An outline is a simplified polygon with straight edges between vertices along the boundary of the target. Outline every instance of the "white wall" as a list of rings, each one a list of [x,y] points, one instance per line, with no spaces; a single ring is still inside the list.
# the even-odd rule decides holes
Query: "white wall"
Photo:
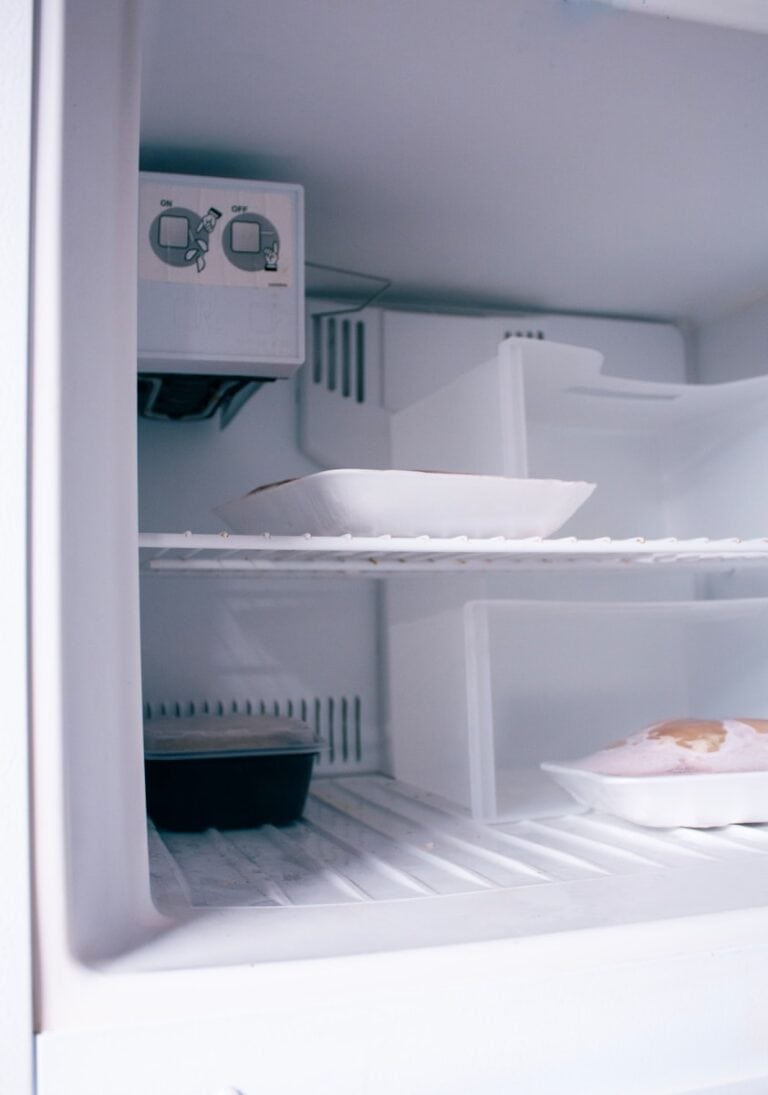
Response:
[[[698,379],[707,382],[736,379],[761,375],[768,373],[768,295],[740,310],[732,312],[699,327],[696,334],[697,368]]]
[[[0,402],[0,531],[3,541],[3,566],[0,579],[0,669],[3,704],[3,746],[0,761],[0,798],[3,820],[0,830],[0,871],[4,891],[0,909],[0,1068],[2,1090],[19,1095],[32,1091],[32,1001],[29,866],[28,736],[26,573],[26,449],[28,321],[28,259],[33,20],[32,5],[25,0],[10,0],[4,5],[3,32],[0,38],[0,145],[5,152],[0,179],[0,207],[5,211],[3,233],[3,260],[0,264],[0,313],[3,331],[3,396]]]
[[[211,0],[149,0],[142,99],[142,152],[147,168],[302,182],[307,195],[307,254],[309,259],[393,279],[385,300],[411,303],[694,319],[708,316],[764,290],[768,244],[765,193],[768,157],[768,37],[614,10],[582,0],[418,0],[361,3],[229,0],[213,18]],[[731,15],[737,0],[721,0],[716,6]],[[354,290],[355,282],[347,277],[335,283]]]

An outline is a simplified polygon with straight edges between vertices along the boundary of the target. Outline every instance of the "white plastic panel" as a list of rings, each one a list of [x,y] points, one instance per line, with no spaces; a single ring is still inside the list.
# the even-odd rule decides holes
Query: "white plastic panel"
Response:
[[[598,484],[590,511],[578,514],[567,530],[576,535],[597,534],[598,528],[610,535],[746,536],[762,534],[768,524],[768,514],[751,487],[764,462],[768,438],[763,410],[768,404],[768,384],[762,379],[712,385],[673,385],[645,384],[602,378],[591,367],[561,369],[551,368],[542,359],[525,365],[530,474],[553,474],[555,469],[572,468],[581,475],[596,471]],[[749,443],[734,460],[734,448],[743,438]]]
[[[383,313],[374,307],[346,313],[344,306],[316,302],[311,306],[307,363],[301,374],[298,441],[303,452],[322,466],[333,467],[385,468],[390,466],[389,421],[382,411],[383,389]]]
[[[605,358],[602,370],[609,376],[682,384],[687,376],[684,345],[680,332],[672,325],[561,316],[473,316],[367,309],[351,314],[331,314],[332,308],[314,305],[311,325],[309,363],[303,374],[299,441],[305,452],[327,467],[405,467],[471,471],[481,464],[496,468],[496,474],[526,474],[524,422],[499,422],[490,416],[475,374],[466,382],[459,381],[478,363],[495,359],[499,343],[510,336],[524,342],[545,341],[555,355],[554,341],[592,347]],[[429,396],[435,396],[427,434],[422,436],[418,409],[411,418],[408,408]],[[506,446],[502,462],[489,451],[493,444]],[[498,381],[505,390],[512,381]],[[451,391],[461,398],[452,401]]]
[[[522,370],[499,366],[497,359],[493,358],[391,416],[391,455],[393,466],[434,471],[525,477],[529,475],[524,379]],[[557,354],[560,348],[547,345],[545,352]],[[555,478],[574,480],[580,477],[563,475]]]
[[[598,489],[563,530],[576,536],[762,536],[768,526],[768,508],[755,490],[768,454],[768,430],[765,425],[768,402],[768,382],[764,377],[712,385],[661,384],[609,377],[601,372],[601,356],[595,352],[536,340],[510,339],[500,345],[498,356],[393,416],[392,434],[399,462],[407,467],[412,457],[422,462],[434,453],[432,468],[458,471],[456,453],[470,471],[596,481]],[[510,456],[509,447],[524,440],[526,460]],[[465,400],[472,416],[461,417]]]
[[[138,355],[140,371],[273,377],[290,375],[304,361],[304,260],[303,189],[295,185],[187,175],[168,175],[146,172],[141,174],[139,209]]]
[[[528,337],[511,337],[502,343],[496,355],[484,363],[465,369],[447,383],[439,378],[439,341],[421,369],[415,357],[411,378],[395,399],[403,405],[388,411],[354,403],[306,377],[302,391],[304,436],[313,417],[314,403],[322,403],[322,414],[311,444],[316,457],[332,464],[336,456],[370,458],[372,465],[435,470],[597,482],[594,495],[565,529],[577,536],[763,536],[768,528],[768,509],[754,489],[768,455],[768,431],[764,425],[768,403],[768,382],[762,377],[719,384],[692,384],[652,381],[608,375],[600,352]],[[398,361],[392,372],[396,378],[404,355],[391,359],[387,325],[414,327],[424,341],[430,326],[424,317],[385,316],[385,359]],[[472,325],[487,321],[451,319],[434,323],[454,325],[459,346],[471,341]],[[422,395],[414,377],[430,376],[430,391]]]
[[[584,1091],[594,1095],[705,1095],[763,1095],[758,1081],[725,1086],[728,1079],[764,1074],[767,1066],[765,962],[760,947],[735,941],[733,946],[704,949],[700,934],[690,922],[673,926],[668,934],[676,949],[657,945],[652,956],[635,933],[611,933],[610,953],[597,961],[585,932],[577,947],[535,946],[526,962],[519,946],[427,949],[420,956],[387,954],[360,964],[341,963],[330,969],[300,969],[301,989],[294,980],[278,994],[274,982],[252,977],[248,1003],[220,1016],[172,1016],[155,1025],[131,1016],[103,1027],[98,1034],[74,1030],[43,1035],[38,1046],[39,1095],[103,1095],[105,1075],[112,1095],[258,1095],[266,1088],[284,1095],[388,1095],[408,1077],[422,1095],[465,1095],[470,1091],[501,1095],[514,1091],[553,1095]],[[286,1031],[301,1026],[300,1053],[286,1045]],[[725,1006],[740,1017],[735,1023],[722,1020]],[[596,1030],[600,1039],[600,1055],[594,1052]]]
[[[552,314],[490,315],[483,316],[436,314],[389,310],[383,312],[383,332],[386,360],[384,383],[384,404],[396,412],[459,377],[474,363],[488,360],[496,354],[499,343],[508,338],[559,343],[592,348],[604,356],[602,371],[608,376],[663,383],[683,383],[688,379],[684,341],[675,325]]]

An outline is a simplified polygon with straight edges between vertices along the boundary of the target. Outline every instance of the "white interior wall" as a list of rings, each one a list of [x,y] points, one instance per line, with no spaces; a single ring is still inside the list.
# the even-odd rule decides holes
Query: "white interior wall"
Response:
[[[225,526],[213,509],[261,485],[318,471],[321,467],[296,447],[296,388],[293,380],[276,380],[256,392],[225,429],[221,429],[218,418],[197,422],[138,420],[139,520],[141,531],[171,531],[218,532]]]
[[[768,37],[618,11],[582,0],[419,0],[380,0],[351,6],[324,0],[284,0],[278,5],[255,5],[249,0],[226,0],[213,20],[207,0],[147,0],[142,115],[143,160],[147,168],[295,181],[306,185],[308,258],[394,279],[387,299],[541,311],[564,310],[638,317],[703,318],[764,293],[768,284],[768,230],[764,215],[764,181],[768,167]]]
[[[763,375],[768,372],[768,297],[762,297],[745,308],[729,312],[698,327],[695,336],[697,379],[703,382],[714,382]]]

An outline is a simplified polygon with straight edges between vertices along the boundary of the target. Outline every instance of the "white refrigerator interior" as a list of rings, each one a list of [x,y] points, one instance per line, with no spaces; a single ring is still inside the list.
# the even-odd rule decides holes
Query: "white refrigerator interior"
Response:
[[[768,717],[768,360],[768,239],[762,190],[768,163],[768,36],[732,28],[644,16],[581,0],[341,5],[293,0],[275,7],[230,0],[214,12],[200,0],[42,0],[39,13],[32,295],[30,642],[37,1095],[254,1095],[258,1092],[596,1095],[751,1094],[768,1089],[768,817],[753,824],[650,828],[580,805],[540,767],[582,756],[666,718]],[[146,818],[142,723],[203,713],[301,718],[322,740],[302,818],[287,825],[175,832]],[[472,513],[401,530],[393,490],[391,527],[313,526],[280,527],[279,505],[247,532],[226,527],[218,509],[260,487],[342,468],[595,483],[551,535],[477,534]],[[257,382],[227,417],[136,416],[137,376],[236,371]],[[177,254],[179,272],[159,278],[158,255]],[[184,212],[185,175],[203,203]],[[308,289],[304,367],[303,259]]]

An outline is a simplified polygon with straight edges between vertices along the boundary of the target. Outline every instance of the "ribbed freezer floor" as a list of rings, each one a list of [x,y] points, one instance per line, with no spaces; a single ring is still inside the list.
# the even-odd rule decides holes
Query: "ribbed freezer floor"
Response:
[[[287,827],[195,833],[160,832],[150,825],[150,861],[154,896],[159,908],[328,905],[417,898],[533,886],[720,863],[757,862],[768,855],[768,825],[736,825],[713,830],[650,830],[594,813],[494,824],[476,823],[436,798],[380,775],[314,780],[303,819]]]

